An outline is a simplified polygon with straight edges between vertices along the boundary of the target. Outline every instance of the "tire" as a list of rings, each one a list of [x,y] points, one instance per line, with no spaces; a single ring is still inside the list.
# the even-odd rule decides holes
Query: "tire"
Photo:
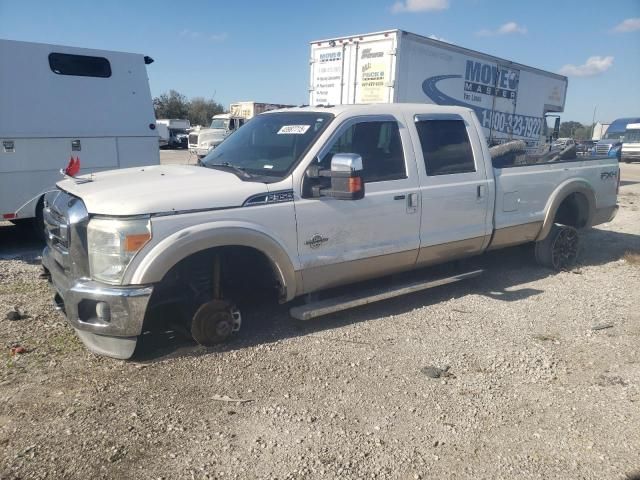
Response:
[[[575,266],[579,252],[580,244],[579,236],[577,231],[574,227],[562,225],[554,224],[549,233],[545,239],[535,244],[535,257],[539,265],[557,271],[566,271],[570,270]]]
[[[44,197],[41,197],[38,202],[36,206],[35,216],[33,220],[32,228],[36,238],[44,243],[46,238],[45,235],[45,230],[43,213],[44,205]]]

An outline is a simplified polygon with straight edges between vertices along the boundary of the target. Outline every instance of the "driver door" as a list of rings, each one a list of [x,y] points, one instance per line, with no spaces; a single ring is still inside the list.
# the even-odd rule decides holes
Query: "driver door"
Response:
[[[317,156],[322,168],[329,168],[334,153],[354,153],[362,156],[365,197],[358,200],[340,200],[329,197],[311,198],[296,197],[295,205],[298,234],[298,249],[305,293],[409,269],[415,266],[419,245],[420,203],[417,172],[415,162],[405,160],[414,158],[409,135],[402,121],[391,115],[359,116],[346,121],[334,134],[323,151]]]

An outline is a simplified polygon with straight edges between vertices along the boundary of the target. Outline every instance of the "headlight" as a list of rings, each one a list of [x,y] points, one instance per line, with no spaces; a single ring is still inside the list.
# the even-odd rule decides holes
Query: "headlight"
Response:
[[[151,238],[151,227],[148,219],[117,220],[118,219],[91,219],[88,226],[88,252],[91,277],[95,280],[111,284],[121,284],[125,270],[135,255]]]

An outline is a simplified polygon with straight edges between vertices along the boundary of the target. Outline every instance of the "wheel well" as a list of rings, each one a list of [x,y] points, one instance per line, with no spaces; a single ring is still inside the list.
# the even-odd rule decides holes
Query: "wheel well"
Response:
[[[274,266],[264,253],[252,247],[240,246],[224,246],[199,251],[183,259],[171,268],[155,287],[149,306],[150,311],[169,305],[179,306],[180,316],[190,319],[197,308],[213,298],[214,261],[217,255],[220,260],[220,290],[223,298],[237,304],[259,301],[277,301],[282,292],[282,286]]]
[[[559,206],[554,217],[554,223],[558,223],[564,225],[571,226],[578,229],[585,227],[588,223],[589,219],[589,202],[585,195],[579,192],[574,192],[566,197]]]

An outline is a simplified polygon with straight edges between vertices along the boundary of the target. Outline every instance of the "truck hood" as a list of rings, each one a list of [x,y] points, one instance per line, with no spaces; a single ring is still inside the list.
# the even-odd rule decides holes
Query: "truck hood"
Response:
[[[57,183],[59,188],[83,200],[89,213],[116,216],[125,216],[194,210],[224,208],[241,206],[249,197],[268,191],[267,185],[259,182],[244,182],[234,174],[220,170],[195,166],[177,165],[157,165],[108,171],[77,177],[81,180],[69,178]],[[86,178],[92,181],[82,183]]]
[[[204,129],[200,130],[198,138],[198,143],[201,144],[208,142],[216,143],[217,144],[223,141],[227,137],[225,129]]]

